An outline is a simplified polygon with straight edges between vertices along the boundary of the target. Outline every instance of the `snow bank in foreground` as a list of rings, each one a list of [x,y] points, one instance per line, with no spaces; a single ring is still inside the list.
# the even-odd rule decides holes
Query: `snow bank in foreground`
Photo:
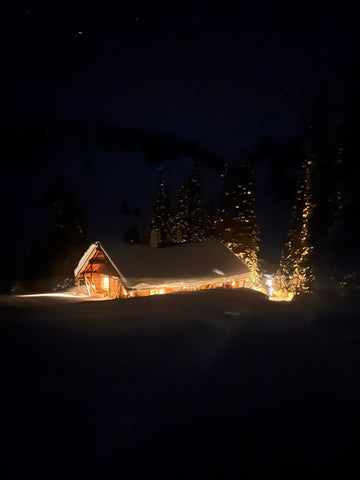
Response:
[[[90,302],[61,297],[11,297],[10,305],[0,296],[0,349],[2,356],[2,396],[4,416],[2,432],[6,440],[2,452],[13,478],[27,478],[30,472],[44,471],[42,478],[67,478],[70,472],[77,472],[79,478],[100,478],[120,478],[173,478],[179,470],[182,478],[212,478],[217,467],[216,478],[254,478],[266,478],[281,465],[287,467],[285,478],[308,478],[310,470],[316,472],[315,478],[330,478],[335,463],[338,478],[358,478],[358,445],[360,390],[357,378],[360,371],[360,334],[356,298],[341,303],[331,300],[326,304],[316,297],[304,297],[288,303],[270,302],[265,295],[249,290],[210,290],[184,294],[173,294],[123,300]],[[166,475],[158,476],[158,465],[166,471]]]

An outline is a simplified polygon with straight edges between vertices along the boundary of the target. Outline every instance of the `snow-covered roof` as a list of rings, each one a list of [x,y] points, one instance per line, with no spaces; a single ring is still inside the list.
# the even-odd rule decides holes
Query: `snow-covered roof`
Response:
[[[79,261],[79,262],[75,270],[74,271],[74,276],[77,277],[77,276],[81,271],[86,264],[88,260],[97,247],[98,246],[97,243],[94,243],[89,246],[89,247],[85,252]]]
[[[180,286],[195,282],[201,284],[216,282],[225,282],[231,279],[244,278],[249,274],[249,270],[245,263],[218,240],[208,240],[199,243],[185,244],[163,248],[154,248],[142,245],[131,245],[119,242],[103,245],[98,242],[92,245],[99,245],[107,255],[125,282],[126,287],[135,289],[158,288],[166,286]],[[75,277],[81,270],[85,263],[80,261],[79,265],[75,271]],[[88,259],[93,250],[89,250]]]

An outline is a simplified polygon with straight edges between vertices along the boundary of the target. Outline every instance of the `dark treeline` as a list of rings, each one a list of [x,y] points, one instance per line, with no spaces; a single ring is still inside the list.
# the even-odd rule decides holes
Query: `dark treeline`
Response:
[[[62,176],[56,177],[42,198],[42,205],[48,216],[48,233],[42,242],[33,246],[29,258],[20,268],[13,288],[14,292],[29,291],[35,291],[60,290],[73,286],[73,273],[75,266],[89,244],[88,231],[88,222],[86,208],[69,186]]]

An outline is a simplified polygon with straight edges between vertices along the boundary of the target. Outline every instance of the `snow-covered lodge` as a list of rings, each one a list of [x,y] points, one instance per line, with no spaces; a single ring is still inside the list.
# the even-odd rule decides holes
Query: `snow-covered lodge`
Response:
[[[114,244],[107,244],[106,248],[99,242],[92,243],[80,260],[74,274],[79,289],[86,290],[89,296],[99,296],[111,299],[169,293],[181,291],[191,291],[216,288],[233,288],[244,287],[246,279],[250,277],[250,271],[243,261],[220,242],[215,240],[208,240],[199,243],[185,244],[161,248],[157,248],[141,245],[131,245],[118,242]]]

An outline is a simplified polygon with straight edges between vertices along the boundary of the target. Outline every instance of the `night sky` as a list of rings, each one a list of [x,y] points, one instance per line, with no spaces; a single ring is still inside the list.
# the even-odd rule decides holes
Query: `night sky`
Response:
[[[251,150],[267,135],[282,143],[300,134],[306,127],[305,109],[319,91],[328,90],[334,117],[348,85],[350,68],[357,57],[357,21],[355,13],[346,2],[226,2],[209,7],[208,2],[171,2],[166,6],[156,2],[119,2],[117,6],[102,3],[31,2],[14,2],[2,12],[2,70],[3,92],[2,122],[20,131],[39,123],[70,122],[86,129],[88,138],[100,123],[172,135],[229,160],[243,148]],[[18,165],[8,162],[3,169],[4,186],[2,190],[3,200],[16,188],[18,193],[7,211],[7,227],[12,231],[14,249],[25,236],[30,244],[43,235],[41,214],[37,210],[45,183],[57,172],[64,173],[82,196],[104,198],[101,211],[96,200],[89,204],[90,233],[95,241],[120,233],[114,225],[123,198],[142,211],[144,222],[149,212],[157,170],[140,153],[105,152],[94,144],[83,154],[68,148],[53,152],[51,161]],[[262,235],[261,256],[270,260],[278,260],[288,225],[290,203],[268,188],[272,165],[262,164],[256,166],[258,218]],[[162,163],[174,188],[185,178],[188,161],[168,159]],[[214,172],[207,168],[204,172],[205,188],[215,193]]]

